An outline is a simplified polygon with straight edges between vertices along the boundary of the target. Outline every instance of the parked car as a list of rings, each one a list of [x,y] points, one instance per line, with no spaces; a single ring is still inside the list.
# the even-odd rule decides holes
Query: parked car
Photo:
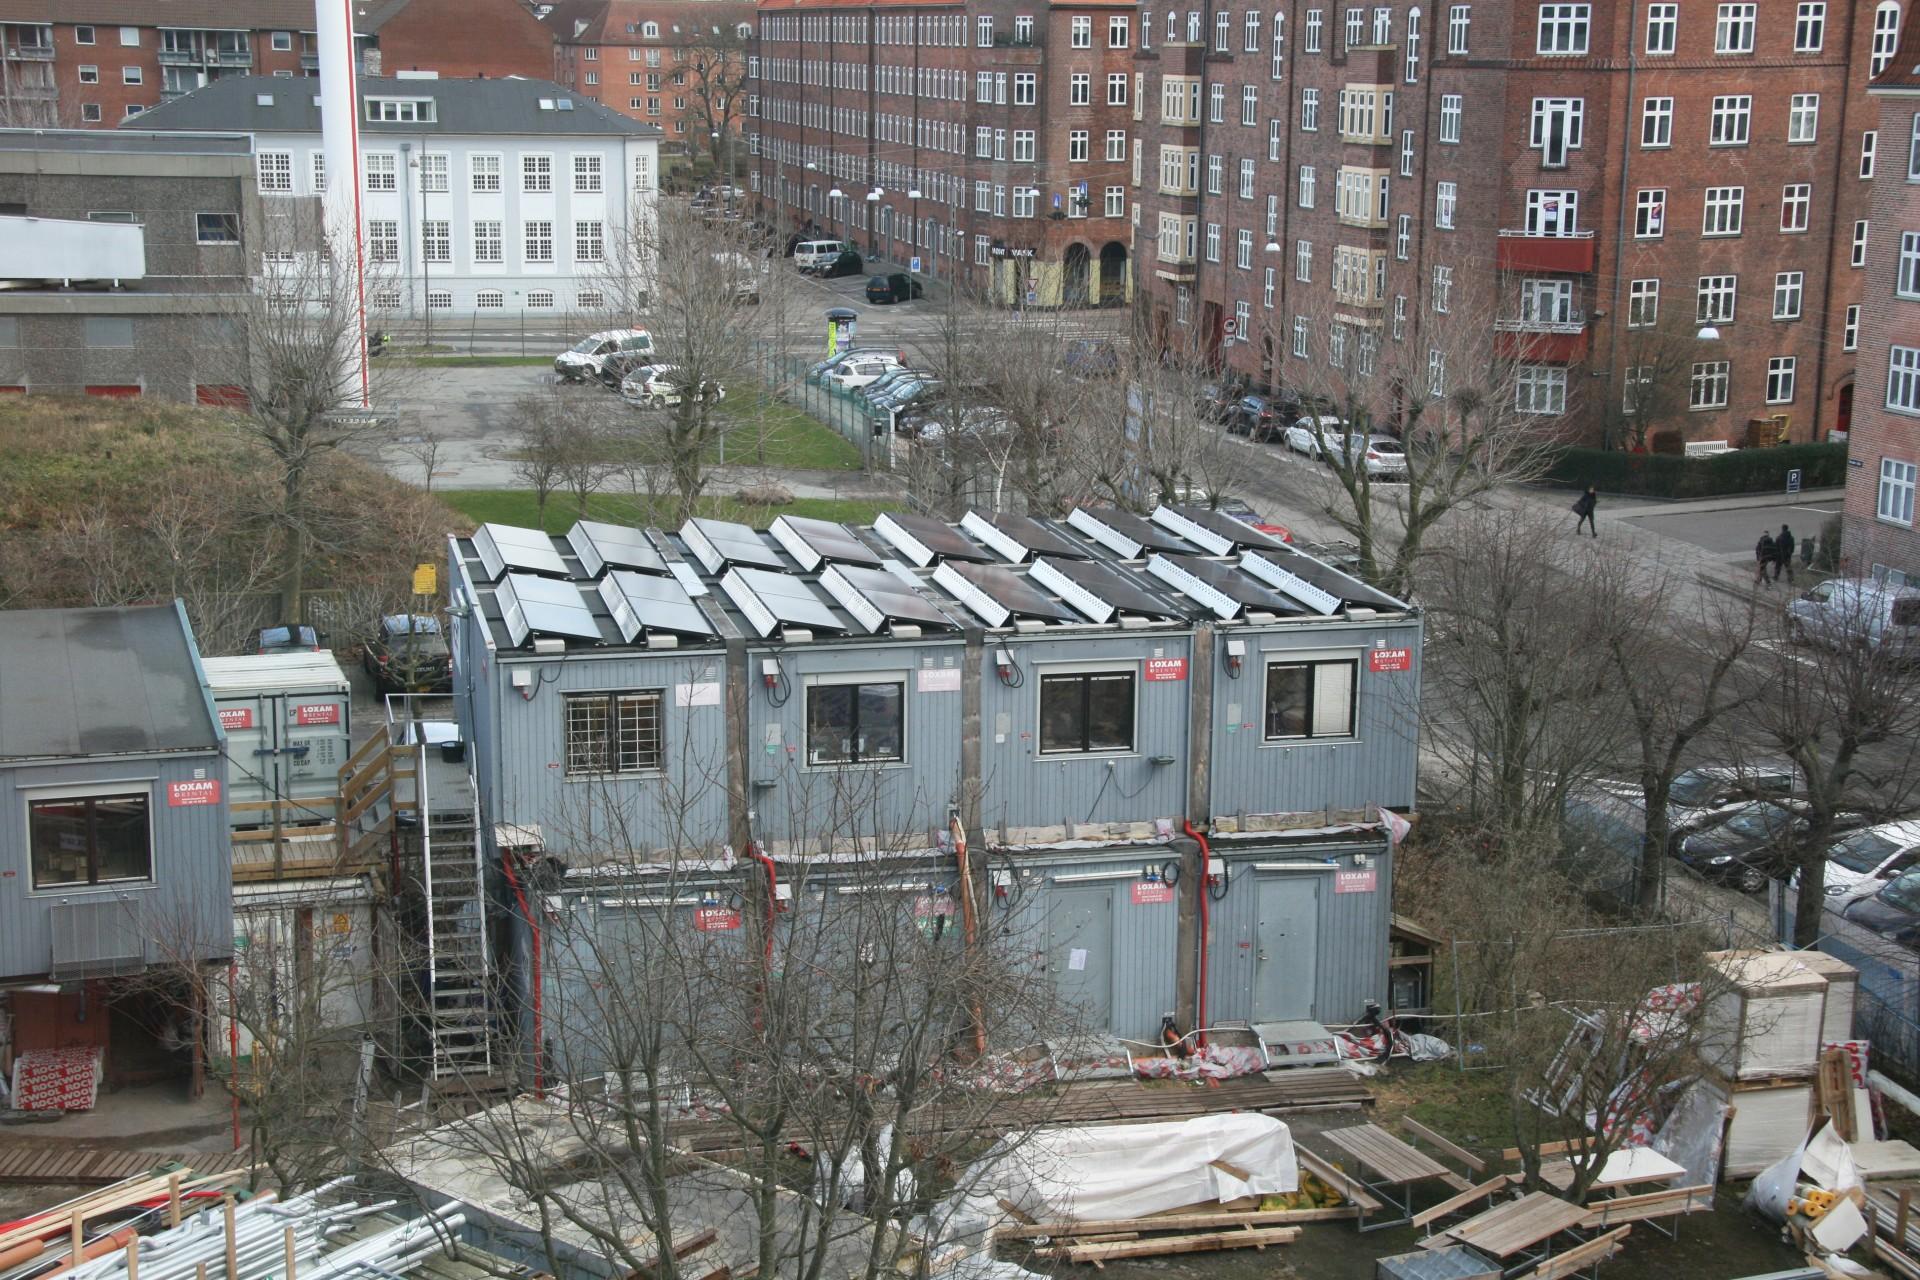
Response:
[[[1404,447],[1396,437],[1380,434],[1363,435],[1352,433],[1328,440],[1329,462],[1334,458],[1344,460],[1353,455],[1361,459],[1365,472],[1370,479],[1392,476],[1407,476],[1408,462]]]
[[[1911,944],[1920,936],[1920,868],[1901,874],[1870,896],[1857,899],[1847,904],[1840,913],[1845,917],[1896,941]]]
[[[385,615],[378,621],[373,638],[366,644],[362,663],[379,692],[452,693],[452,680],[449,648],[437,616],[420,614]]]
[[[1285,430],[1283,441],[1288,449],[1318,461],[1323,460],[1329,450],[1341,448],[1340,441],[1348,434],[1345,423],[1336,415],[1302,416]]]
[[[1268,443],[1282,436],[1285,425],[1298,409],[1289,398],[1277,395],[1248,394],[1241,397],[1228,412],[1226,422],[1230,434],[1242,434],[1259,443]]]
[[[1121,366],[1120,355],[1114,343],[1106,339],[1080,339],[1069,342],[1062,361],[1062,371],[1069,376],[1083,379],[1112,377],[1118,374]]]
[[[895,356],[877,355],[843,363],[823,377],[823,384],[841,392],[850,392],[873,383],[883,376],[900,367],[900,363]]]
[[[1837,840],[1828,848],[1824,873],[1824,888],[1831,908],[1840,908],[1860,898],[1872,896],[1885,884],[1920,862],[1920,819],[1879,824],[1855,830]]]
[[[803,271],[810,271],[835,261],[851,247],[837,239],[815,239],[800,241],[794,245],[791,255],[797,268]]]
[[[1747,766],[1709,765],[1687,769],[1676,775],[1670,788],[1667,809],[1669,827],[1673,832],[1683,834],[1709,822],[1714,816],[1756,799],[1786,798],[1796,790],[1797,774],[1788,765],[1759,764]]]
[[[609,390],[618,391],[621,385],[635,370],[656,362],[651,352],[624,351],[605,356],[596,379]]]
[[[920,298],[924,293],[919,281],[904,273],[893,273],[888,275],[875,275],[869,278],[865,288],[866,299],[869,303],[884,305]]]
[[[889,389],[905,380],[921,376],[921,372],[902,364],[897,364],[894,368],[888,371],[875,381],[857,389],[854,396],[864,404],[871,405],[875,399],[885,394]]]
[[[1238,385],[1230,383],[1204,383],[1196,393],[1196,402],[1200,415],[1204,420],[1221,423],[1230,423],[1234,406],[1238,403],[1241,394]]]
[[[844,362],[863,357],[890,354],[889,349],[877,347],[859,347],[840,352],[817,362],[809,368],[806,378],[807,384],[819,384],[827,373]]]
[[[312,626],[304,624],[281,624],[261,628],[256,637],[256,652],[261,654],[305,652],[321,652],[325,650],[325,636]]]
[[[859,253],[851,249],[847,249],[830,261],[810,269],[810,273],[822,279],[829,279],[860,275],[864,273],[864,261]]]
[[[1803,805],[1789,800],[1760,800],[1741,805],[1678,840],[1676,856],[1684,863],[1708,878],[1738,885],[1745,893],[1764,890],[1768,879],[1784,870],[1791,845],[1803,838],[1811,825]],[[1836,830],[1860,826],[1866,819],[1856,811],[1835,815]]]
[[[885,415],[899,411],[933,397],[942,385],[941,380],[923,374],[918,377],[897,383],[885,395],[874,397],[870,404],[871,409],[875,414]]]
[[[678,365],[656,364],[637,369],[621,384],[620,393],[624,401],[636,407],[657,409],[680,404],[689,379]],[[709,379],[704,385],[704,400],[717,402],[725,398],[725,387]]]
[[[1870,579],[1835,579],[1817,584],[1787,606],[1788,635],[1799,642],[1817,642],[1832,647],[1855,644],[1893,647],[1896,654],[1920,656],[1920,589],[1889,586]]]
[[[651,354],[654,343],[648,331],[640,329],[605,330],[590,335],[556,357],[553,364],[556,375],[566,381],[579,382],[598,374],[606,358],[614,353],[632,351]]]

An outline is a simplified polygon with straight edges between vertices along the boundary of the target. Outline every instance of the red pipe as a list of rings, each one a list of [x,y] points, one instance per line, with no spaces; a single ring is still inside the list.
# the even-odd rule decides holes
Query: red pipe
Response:
[[[764,912],[763,947],[763,958],[767,967],[771,969],[774,941],[775,917],[778,908],[778,892],[779,882],[777,866],[773,860],[762,851],[756,842],[748,842],[747,849],[749,855],[761,863],[768,877],[768,894]]]
[[[229,1015],[231,1119],[232,1127],[233,1150],[238,1151],[242,1149],[242,1141],[239,1085],[239,1042],[237,1012],[237,958],[229,958]],[[256,1053],[260,1047],[255,1044]]]
[[[1197,886],[1199,926],[1195,1036],[1196,1047],[1205,1047],[1207,976],[1209,913],[1209,885],[1210,847],[1204,835],[1194,828],[1190,821],[1183,818],[1183,832],[1199,844],[1202,856],[1202,864]]]
[[[531,978],[534,1027],[533,1059],[534,1065],[534,1090],[536,1098],[544,1097],[543,1046],[542,938],[538,919],[531,909],[513,865],[514,855],[510,849],[502,849],[503,869],[522,913],[528,922],[531,935]]]

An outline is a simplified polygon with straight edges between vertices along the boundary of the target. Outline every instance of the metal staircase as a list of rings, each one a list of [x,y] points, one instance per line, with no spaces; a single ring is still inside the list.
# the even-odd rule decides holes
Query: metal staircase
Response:
[[[431,1071],[434,1079],[488,1076],[493,1068],[489,1006],[490,982],[484,881],[479,842],[479,818],[475,802],[468,800],[459,808],[435,809],[427,790],[424,759],[420,766],[422,882],[426,912],[428,979],[427,1025],[432,1042]],[[475,795],[469,776],[468,796]]]

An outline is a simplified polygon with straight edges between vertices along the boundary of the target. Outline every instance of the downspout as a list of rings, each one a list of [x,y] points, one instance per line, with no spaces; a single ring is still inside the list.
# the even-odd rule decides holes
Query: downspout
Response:
[[[964,943],[969,959],[975,958],[978,937],[975,904],[975,889],[969,863],[966,831],[957,813],[950,818],[950,830],[953,837],[960,892]],[[983,1058],[987,1055],[987,1041],[982,1006],[977,998],[969,1001],[969,1014],[976,1053]]]
[[[779,879],[777,865],[761,848],[757,842],[750,841],[746,846],[748,854],[762,865],[767,875],[768,885],[764,911],[763,946],[763,961],[766,969],[771,970],[774,938],[775,918],[778,908]]]
[[[1607,392],[1611,405],[1616,392],[1616,378],[1621,372],[1618,366],[1618,351],[1621,324],[1620,307],[1624,252],[1627,231],[1630,185],[1631,141],[1637,72],[1637,32],[1638,6],[1630,9],[1626,93],[1621,132],[1621,158],[1617,196],[1618,210],[1613,262],[1613,275],[1609,315],[1609,351],[1607,375]],[[1668,210],[1663,206],[1661,216],[1663,230]],[[1624,384],[1619,384],[1618,394],[1624,397]],[[1611,408],[1603,408],[1603,414],[1611,412]]]
[[[1826,395],[1825,378],[1835,283],[1833,238],[1837,234],[1836,219],[1838,211],[1839,188],[1844,170],[1843,157],[1847,150],[1843,146],[1834,148],[1834,168],[1829,200],[1829,239],[1825,264],[1826,275],[1821,319],[1822,331],[1817,345],[1813,405],[1809,442],[1817,441],[1821,411]],[[1843,71],[1843,89],[1840,101],[1839,137],[1842,143],[1846,141],[1851,85],[1845,83]],[[1851,51],[1857,9],[1849,5],[1844,49]],[[1876,166],[1878,162],[1878,141],[1876,137]]]
[[[536,1098],[544,1097],[542,951],[542,937],[537,917],[532,911],[513,865],[514,857],[511,850],[502,848],[503,869],[523,916],[529,923],[531,946],[531,970],[533,1029],[534,1092]]]
[[[1199,916],[1197,980],[1197,993],[1194,1030],[1196,1046],[1203,1047],[1206,1043],[1207,1007],[1209,906],[1208,872],[1211,860],[1210,847],[1204,835],[1194,827],[1190,821],[1183,818],[1182,827],[1185,835],[1197,842],[1201,855],[1201,873],[1196,885]]]

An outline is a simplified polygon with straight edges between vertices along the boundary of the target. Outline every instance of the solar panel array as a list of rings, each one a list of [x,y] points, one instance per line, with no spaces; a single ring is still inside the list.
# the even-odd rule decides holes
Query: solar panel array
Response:
[[[1346,609],[1403,609],[1398,601],[1220,510],[1178,505],[1157,507],[1149,519],[1110,509],[1077,509],[1064,521],[969,512],[956,526],[915,513],[886,513],[869,529],[783,514],[764,533],[740,523],[696,517],[671,534],[596,521],[579,521],[562,541],[536,530],[487,523],[472,538],[477,582],[493,592],[488,613],[513,648],[538,639],[657,648],[717,642],[727,632],[722,619],[730,611],[743,632],[765,639],[951,632],[968,625],[1028,630],[1273,617],[1332,616]]]

